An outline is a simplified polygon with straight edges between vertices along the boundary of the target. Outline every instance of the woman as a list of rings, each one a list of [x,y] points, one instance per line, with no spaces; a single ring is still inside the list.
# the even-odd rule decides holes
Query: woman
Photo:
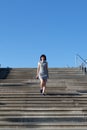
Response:
[[[46,56],[44,54],[40,56],[40,61],[38,63],[37,74],[36,78],[39,78],[40,80],[40,91],[44,96],[45,94],[46,84],[48,76],[48,64],[46,60]]]

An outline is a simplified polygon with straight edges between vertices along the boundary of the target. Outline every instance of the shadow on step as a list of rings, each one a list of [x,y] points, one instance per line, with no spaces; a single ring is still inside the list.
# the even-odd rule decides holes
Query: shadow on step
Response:
[[[58,118],[60,117],[57,118],[53,117],[55,118],[51,118],[47,117],[49,118],[45,117],[47,118],[43,117],[45,118],[41,117],[43,118],[5,118],[4,121],[15,123],[32,123],[30,122],[35,123],[50,123],[63,122],[67,122],[65,123],[70,122],[79,122],[77,123],[82,122],[87,122],[87,119],[83,117],[74,117],[62,118],[64,117]]]
[[[25,82],[25,85],[34,85],[38,84],[38,82]]]
[[[0,68],[0,79],[6,79],[11,70],[12,69],[8,67],[6,68]]]
[[[0,103],[0,106],[5,105],[7,104],[4,103]]]
[[[82,93],[87,93],[87,90],[77,90],[77,92]]]
[[[53,96],[59,96],[57,95],[62,96],[78,96],[82,94],[76,93],[46,93],[46,95]]]

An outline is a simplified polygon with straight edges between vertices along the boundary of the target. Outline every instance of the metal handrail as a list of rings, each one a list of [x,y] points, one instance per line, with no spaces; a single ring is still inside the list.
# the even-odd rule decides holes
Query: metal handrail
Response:
[[[87,64],[86,60],[84,60],[79,54],[75,55],[77,56],[86,64]]]
[[[83,70],[86,74],[87,72],[87,61],[82,58],[79,54],[76,54],[76,60],[78,56],[82,62],[80,65],[82,72]]]

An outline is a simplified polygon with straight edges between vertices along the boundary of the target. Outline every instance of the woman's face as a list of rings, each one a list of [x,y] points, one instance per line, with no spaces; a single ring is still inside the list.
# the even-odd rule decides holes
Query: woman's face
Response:
[[[41,57],[41,60],[44,61],[45,61],[45,57]]]

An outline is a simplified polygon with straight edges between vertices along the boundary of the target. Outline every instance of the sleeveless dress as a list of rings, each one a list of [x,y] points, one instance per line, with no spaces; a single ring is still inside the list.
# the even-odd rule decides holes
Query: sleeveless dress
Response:
[[[39,78],[40,79],[47,80],[48,76],[48,75],[47,62],[45,61],[42,61],[38,62],[38,65],[40,65]]]

